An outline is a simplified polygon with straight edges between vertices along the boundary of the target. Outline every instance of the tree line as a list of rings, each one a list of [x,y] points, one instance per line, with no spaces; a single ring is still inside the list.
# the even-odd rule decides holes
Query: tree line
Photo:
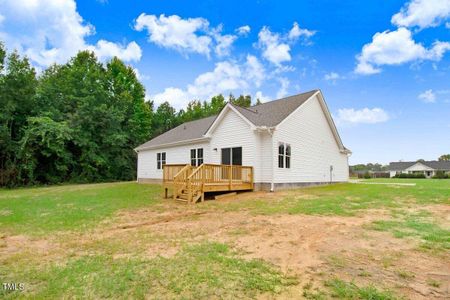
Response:
[[[217,95],[209,101],[191,101],[186,108],[178,111],[170,105],[170,99],[154,109],[154,102],[145,100],[145,88],[139,81],[132,67],[126,65],[119,58],[114,58],[103,65],[91,51],[81,51],[65,64],[55,64],[37,74],[36,70],[26,57],[21,56],[15,51],[8,53],[0,42],[0,186],[15,186],[35,184],[52,184],[66,182],[93,182],[135,179],[136,173],[136,155],[133,150],[138,145],[182,123],[217,114],[223,108],[227,101],[246,107],[251,106],[251,97],[242,95],[236,98],[231,94],[226,101],[224,95]]]

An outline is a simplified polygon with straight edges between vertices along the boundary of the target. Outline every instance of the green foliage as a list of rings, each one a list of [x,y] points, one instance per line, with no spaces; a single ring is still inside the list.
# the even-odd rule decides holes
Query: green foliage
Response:
[[[372,178],[372,177],[368,171],[367,170],[364,174],[363,178],[365,179],[369,179]]]
[[[395,175],[394,178],[413,178],[420,179],[424,179],[427,177],[422,173],[400,173]]]
[[[436,173],[433,177],[433,179],[447,179],[449,178],[449,174],[448,174],[443,171],[439,170],[440,171],[436,171]]]
[[[51,184],[65,182],[95,182],[119,180],[133,180],[136,175],[136,155],[133,149],[148,140],[173,128],[182,123],[218,114],[226,104],[225,98],[221,95],[214,96],[210,102],[191,101],[186,109],[178,111],[170,105],[169,98],[154,111],[152,101],[145,101],[145,88],[139,81],[133,68],[124,64],[120,59],[114,58],[105,64],[100,63],[92,52],[82,51],[63,65],[54,65],[43,71],[39,78],[27,58],[21,58],[15,51],[8,55],[2,43],[0,43],[0,157],[0,186],[14,186],[32,184]],[[236,98],[230,94],[229,102],[246,107],[251,106],[251,97],[242,95]]]
[[[450,161],[450,154],[445,154],[441,155],[438,159],[440,161]]]

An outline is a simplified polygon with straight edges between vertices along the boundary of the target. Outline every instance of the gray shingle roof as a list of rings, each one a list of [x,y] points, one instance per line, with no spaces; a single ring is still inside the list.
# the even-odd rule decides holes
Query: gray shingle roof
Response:
[[[420,162],[424,165],[429,167],[435,170],[450,170],[450,161],[423,161],[425,162]],[[392,171],[401,171],[406,169],[418,163],[417,161],[413,161],[415,162],[391,162],[389,165],[389,170]]]
[[[297,108],[310,98],[310,97],[319,90],[313,90],[308,92],[284,98],[264,103],[247,108],[245,108],[234,105],[232,105],[250,121],[257,126],[263,126],[272,127],[278,125],[282,121]]]
[[[212,124],[217,116],[213,116],[185,123],[184,123],[164,133],[141,145],[136,148],[136,150],[140,150],[146,148],[154,146],[179,142],[187,141],[200,138],[205,134],[207,130]]]
[[[233,105],[240,113],[256,126],[263,126],[272,127],[277,125],[297,108],[304,103],[314,94],[319,90],[313,90],[308,92],[280,99],[245,108]],[[185,123],[184,123],[164,133],[137,147],[135,150],[139,150],[160,145],[186,141],[202,138],[203,136],[208,130],[217,116],[213,116]]]

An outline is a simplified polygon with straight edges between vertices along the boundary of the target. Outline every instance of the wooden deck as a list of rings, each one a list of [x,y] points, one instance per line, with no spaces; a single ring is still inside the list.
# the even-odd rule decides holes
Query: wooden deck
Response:
[[[166,199],[168,196],[168,189],[172,190],[172,195],[173,199],[187,202],[188,203],[195,203],[200,200],[204,202],[204,194],[207,192],[218,192],[246,190],[253,190],[253,167],[248,166],[209,164],[203,164],[197,167],[194,167],[188,164],[167,164],[163,166],[163,185]]]

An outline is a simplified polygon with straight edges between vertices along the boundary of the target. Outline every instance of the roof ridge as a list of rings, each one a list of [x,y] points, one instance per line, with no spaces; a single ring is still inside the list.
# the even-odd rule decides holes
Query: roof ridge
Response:
[[[316,92],[320,90],[318,89],[312,89],[314,90],[310,90],[310,91],[297,94],[296,94],[289,96],[277,99],[262,103],[251,106],[249,108],[257,107],[258,106],[265,105],[270,103],[277,102],[283,100],[285,100],[291,98],[296,97],[310,93]]]

